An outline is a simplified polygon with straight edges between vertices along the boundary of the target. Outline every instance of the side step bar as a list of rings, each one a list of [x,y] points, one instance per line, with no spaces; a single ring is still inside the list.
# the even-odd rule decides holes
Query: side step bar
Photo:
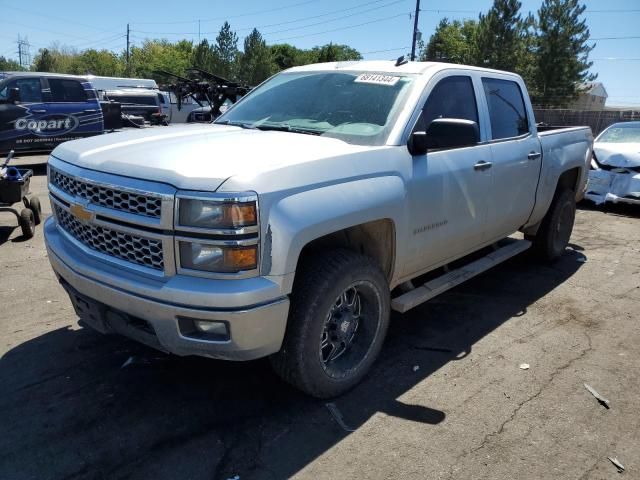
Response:
[[[391,309],[403,313],[462,283],[467,280],[518,254],[526,250],[531,246],[531,242],[527,240],[515,240],[498,248],[489,254],[479,259],[457,269],[448,272],[410,291],[392,299],[391,304]]]

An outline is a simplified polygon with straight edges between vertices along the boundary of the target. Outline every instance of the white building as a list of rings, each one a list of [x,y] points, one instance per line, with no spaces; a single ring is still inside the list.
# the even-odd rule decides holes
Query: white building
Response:
[[[567,108],[579,110],[604,110],[608,95],[602,83],[598,82],[584,83],[580,88],[581,92],[576,100],[571,103]]]

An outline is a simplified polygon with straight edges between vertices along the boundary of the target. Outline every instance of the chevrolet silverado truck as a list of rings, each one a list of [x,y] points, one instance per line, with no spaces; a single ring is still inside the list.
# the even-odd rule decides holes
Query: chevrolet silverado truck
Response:
[[[44,229],[51,266],[69,295],[81,322],[103,333],[118,333],[169,353],[232,360],[248,360],[269,356],[277,373],[304,392],[323,399],[341,394],[362,380],[382,349],[391,310],[403,312],[530,247],[547,261],[558,258],[566,248],[573,227],[576,201],[583,196],[592,151],[590,128],[564,128],[538,133],[525,85],[518,74],[442,63],[364,61],[319,64],[292,68],[267,80],[211,124],[118,133],[63,143],[49,157],[48,181],[53,212]]]

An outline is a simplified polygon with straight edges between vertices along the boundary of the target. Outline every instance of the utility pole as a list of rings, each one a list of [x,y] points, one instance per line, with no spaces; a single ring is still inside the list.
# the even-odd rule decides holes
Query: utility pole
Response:
[[[21,67],[29,67],[31,63],[31,59],[29,49],[30,45],[26,37],[24,39],[18,34],[17,46],[18,44],[18,49],[19,63]]]
[[[126,35],[126,66],[127,76],[130,76],[130,26],[128,22],[127,26]]]
[[[201,41],[201,32],[200,34],[201,28],[201,22],[202,21],[198,20],[198,38],[199,44]]]
[[[414,19],[414,23],[413,36],[411,54],[411,61],[415,61],[416,55],[415,56],[417,38],[418,34],[418,22],[420,7],[420,0],[416,0],[416,7]]]

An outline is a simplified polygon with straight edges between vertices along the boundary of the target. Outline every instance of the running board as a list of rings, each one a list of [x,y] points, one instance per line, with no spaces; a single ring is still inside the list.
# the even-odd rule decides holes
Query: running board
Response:
[[[392,310],[403,313],[462,283],[467,280],[528,249],[531,245],[531,242],[527,240],[516,240],[498,248],[489,254],[479,259],[457,269],[448,272],[410,291],[392,299],[391,306]]]

